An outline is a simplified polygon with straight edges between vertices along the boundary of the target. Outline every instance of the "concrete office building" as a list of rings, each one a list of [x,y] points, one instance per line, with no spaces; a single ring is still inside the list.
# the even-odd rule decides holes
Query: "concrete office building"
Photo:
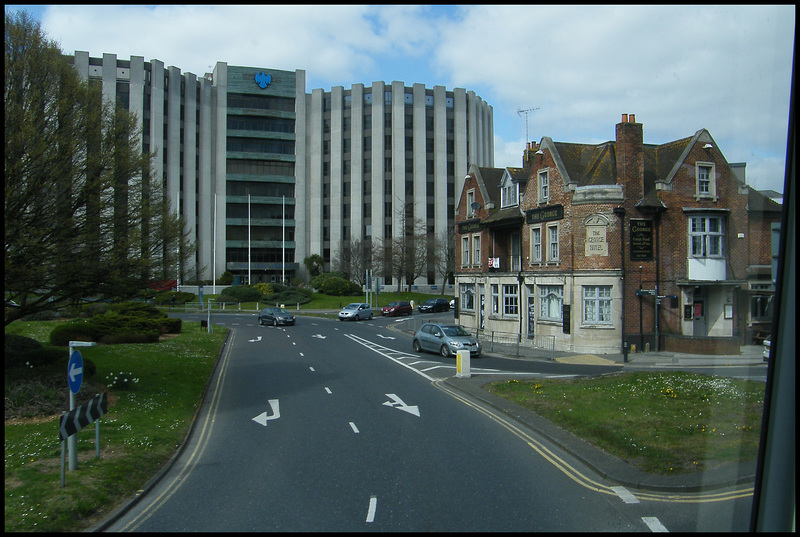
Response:
[[[357,83],[348,90],[336,86],[329,92],[317,89],[305,94],[305,70],[286,71],[256,67],[231,66],[218,61],[212,72],[201,77],[157,60],[146,61],[140,55],[124,60],[111,53],[96,59],[78,50],[71,59],[84,80],[101,82],[105,101],[117,101],[140,117],[142,151],[156,154],[152,172],[162,179],[163,191],[185,222],[198,247],[188,264],[181,268],[181,280],[211,280],[226,271],[252,283],[288,280],[305,274],[303,259],[313,254],[321,254],[327,263],[337,259],[342,244],[352,239],[384,240],[399,235],[401,212],[424,222],[429,233],[439,234],[453,228],[455,194],[460,192],[469,164],[493,167],[493,135],[492,108],[472,92],[435,86],[374,83],[370,88]],[[442,278],[431,273],[416,283],[431,285]]]

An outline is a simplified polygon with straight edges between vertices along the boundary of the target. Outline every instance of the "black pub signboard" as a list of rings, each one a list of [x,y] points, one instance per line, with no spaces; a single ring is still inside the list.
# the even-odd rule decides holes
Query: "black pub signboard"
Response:
[[[534,224],[547,221],[558,220],[565,218],[564,217],[563,205],[554,205],[525,211],[526,215],[526,223],[530,224]]]
[[[482,227],[480,219],[473,219],[458,224],[458,233],[462,234],[467,233],[471,233],[481,231]]]
[[[633,261],[648,261],[653,260],[653,220],[648,220],[630,219],[630,259]]]

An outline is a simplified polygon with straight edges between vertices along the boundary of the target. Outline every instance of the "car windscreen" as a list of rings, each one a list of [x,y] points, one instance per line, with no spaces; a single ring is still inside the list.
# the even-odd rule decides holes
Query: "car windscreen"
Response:
[[[470,333],[461,326],[447,326],[443,327],[444,333],[449,336],[470,336]]]

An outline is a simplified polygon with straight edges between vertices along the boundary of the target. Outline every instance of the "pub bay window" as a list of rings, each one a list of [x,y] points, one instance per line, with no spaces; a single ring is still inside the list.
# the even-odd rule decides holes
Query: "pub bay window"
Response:
[[[723,253],[723,229],[722,218],[717,216],[694,216],[689,218],[690,256],[696,258],[722,257]]]

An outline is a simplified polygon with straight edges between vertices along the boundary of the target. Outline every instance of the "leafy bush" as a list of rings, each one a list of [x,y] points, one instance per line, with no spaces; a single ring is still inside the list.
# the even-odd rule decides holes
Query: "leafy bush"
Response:
[[[167,318],[162,321],[159,329],[162,333],[173,334],[180,334],[182,327],[182,320],[177,318]]]
[[[298,304],[296,303],[304,304],[310,302],[312,297],[312,291],[305,289],[291,289],[276,293],[263,296],[264,301],[269,303]]]
[[[349,296],[361,293],[361,286],[345,279],[345,278],[334,273],[326,273],[315,278],[312,283],[315,289],[321,293],[333,296]]]
[[[71,322],[56,326],[50,333],[50,344],[54,346],[67,346],[70,341],[85,341],[90,342],[96,340],[96,333],[94,325],[86,320],[80,320]]]
[[[4,348],[5,364],[5,369],[23,366],[26,363],[25,354],[39,350],[43,346],[37,340],[24,336],[12,334],[5,334]]]
[[[268,283],[262,283],[264,282],[253,285],[255,286],[252,286],[260,292],[262,296],[272,294],[276,292],[272,284]]]
[[[37,349],[28,351],[22,354],[20,359],[26,367],[41,367],[56,363],[63,359],[68,353],[62,348],[48,346],[44,347]]]
[[[221,295],[233,297],[237,299],[237,302],[255,302],[261,299],[262,294],[256,287],[250,286],[231,286],[222,291]]]
[[[163,312],[150,303],[144,302],[122,302],[111,306],[110,311],[116,312],[122,315],[135,315],[156,318],[167,317],[167,314]]]
[[[240,303],[238,299],[229,295],[221,294],[221,295],[217,297],[216,302],[219,303],[231,304],[235,304]]]
[[[182,305],[188,302],[197,301],[197,295],[186,292],[166,291],[155,295],[154,300],[155,304],[168,305],[172,304],[172,299],[174,296],[176,305]]]
[[[229,285],[233,283],[234,279],[234,278],[233,274],[228,271],[225,271],[217,280],[217,284],[222,285]]]

